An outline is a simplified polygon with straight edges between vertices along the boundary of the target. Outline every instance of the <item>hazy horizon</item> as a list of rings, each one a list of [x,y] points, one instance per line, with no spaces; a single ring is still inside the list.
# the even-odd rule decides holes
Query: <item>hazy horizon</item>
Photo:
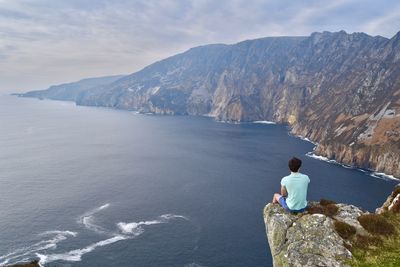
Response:
[[[133,73],[154,62],[196,46],[214,43],[226,43],[231,44],[245,40],[271,36],[307,36],[314,32],[329,31],[364,32],[372,36],[379,35],[390,38],[400,30],[400,4],[393,1],[363,1],[347,0],[324,3],[317,1],[290,2],[286,1],[254,1],[250,3],[243,1],[221,1],[217,3],[210,1],[111,1],[52,1],[0,0],[0,33],[2,37],[0,43],[0,93],[22,92],[31,90],[44,89],[51,85],[76,81],[84,78]]]

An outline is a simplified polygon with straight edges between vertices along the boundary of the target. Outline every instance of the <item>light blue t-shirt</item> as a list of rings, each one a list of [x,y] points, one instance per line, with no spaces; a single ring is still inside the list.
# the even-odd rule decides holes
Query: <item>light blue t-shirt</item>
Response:
[[[307,205],[307,191],[310,180],[308,176],[304,174],[298,173],[292,173],[291,174],[282,178],[281,183],[282,186],[285,186],[288,195],[286,199],[287,206],[292,210],[299,210],[305,208]]]

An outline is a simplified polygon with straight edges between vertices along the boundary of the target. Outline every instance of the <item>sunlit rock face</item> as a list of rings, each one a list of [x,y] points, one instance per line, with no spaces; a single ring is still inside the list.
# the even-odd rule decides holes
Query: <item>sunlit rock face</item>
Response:
[[[390,39],[378,36],[373,37],[363,33],[348,34],[343,31],[333,33],[329,32],[315,33],[308,37],[272,37],[246,41],[231,45],[217,44],[197,47],[153,64],[140,71],[122,78],[110,84],[95,87],[81,92],[76,100],[78,104],[110,107],[162,114],[174,114],[207,115],[223,121],[243,121],[268,120],[290,124],[294,134],[305,136],[319,144],[315,152],[341,162],[400,176],[400,78],[400,33]]]

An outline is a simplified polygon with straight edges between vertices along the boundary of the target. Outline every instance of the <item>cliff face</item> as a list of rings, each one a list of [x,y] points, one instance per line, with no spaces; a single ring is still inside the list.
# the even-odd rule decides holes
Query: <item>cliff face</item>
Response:
[[[110,84],[84,90],[75,98],[78,105],[92,105],[135,110],[160,114],[185,114],[214,116],[217,120],[235,121],[271,120],[292,125],[292,133],[307,137],[319,144],[315,152],[341,162],[393,174],[400,177],[399,157],[400,153],[400,33],[390,39],[378,36],[374,37],[361,33],[348,34],[342,31],[334,33],[327,32],[315,33],[308,37],[273,37],[246,41],[232,45],[217,44],[193,48],[185,52],[155,63],[140,71],[122,78]]]
[[[88,91],[78,100],[78,104],[87,105],[96,105],[139,110],[145,112],[151,112],[165,114],[185,114],[214,116],[219,120],[244,121],[263,119],[267,117],[271,119],[279,98],[285,97],[279,107],[282,113],[286,113],[282,104],[287,106],[297,102],[301,96],[300,92],[293,96],[288,96],[287,89],[281,88],[282,76],[289,63],[286,53],[306,38],[300,37],[283,37],[281,38],[267,38],[244,42],[233,45],[210,45],[191,49],[186,52],[153,64],[138,72],[126,77],[106,88],[99,88]],[[283,115],[279,115],[283,120]]]
[[[400,68],[399,62],[400,48],[399,44],[400,34],[396,34],[392,39],[382,43],[374,44],[370,47],[359,47],[357,51],[353,51],[353,59],[349,58],[337,66],[337,71],[329,70],[337,77],[332,80],[332,84],[326,87],[324,91],[312,98],[308,105],[304,109],[302,115],[292,129],[295,134],[304,135],[319,143],[316,149],[317,154],[348,164],[393,174],[400,178],[400,168],[399,164],[400,150],[400,89],[399,85],[400,77]]]
[[[371,214],[353,205],[341,204],[329,204],[324,206],[316,202],[309,203],[310,207],[307,212],[300,214],[293,214],[286,211],[278,204],[267,204],[263,212],[269,246],[272,254],[274,267],[303,266],[333,266],[375,266],[399,266],[392,262],[397,262],[399,233],[395,230],[389,233],[389,229],[400,229],[398,212],[400,211],[400,186],[397,186],[394,191],[388,198],[381,208],[377,209],[376,214]],[[386,256],[380,251],[374,250],[377,246],[384,251],[392,251],[393,255]],[[370,253],[373,257],[371,265],[367,260]],[[392,218],[393,225],[388,218]],[[385,262],[380,265],[379,262]]]

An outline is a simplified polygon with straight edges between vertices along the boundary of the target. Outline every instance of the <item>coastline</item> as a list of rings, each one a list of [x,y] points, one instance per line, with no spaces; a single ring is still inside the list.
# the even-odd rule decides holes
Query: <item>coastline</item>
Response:
[[[400,177],[396,177],[392,175],[381,172],[378,172],[374,170],[361,168],[346,164],[335,161],[337,160],[330,159],[326,157],[315,154],[314,152],[318,144],[318,143],[312,141],[306,137],[298,135],[293,134],[289,132],[289,136],[291,136],[313,144],[314,146],[313,151],[308,152],[304,155],[306,156],[317,160],[323,161],[327,163],[339,165],[344,168],[349,169],[353,169],[367,174],[372,177],[385,180],[389,180],[400,181]]]

